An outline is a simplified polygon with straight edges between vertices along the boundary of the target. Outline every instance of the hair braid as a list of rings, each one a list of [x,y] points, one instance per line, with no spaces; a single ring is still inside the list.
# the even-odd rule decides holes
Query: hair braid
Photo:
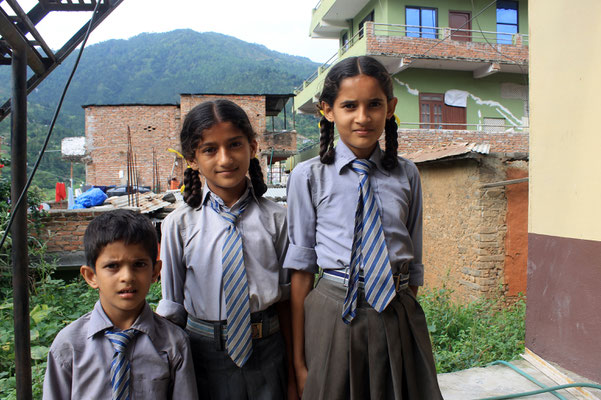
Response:
[[[390,119],[386,120],[385,129],[385,149],[384,154],[382,158],[382,165],[386,170],[390,171],[398,165],[398,134],[397,130],[398,126],[395,119],[394,114]]]
[[[200,179],[199,171],[191,168],[186,168],[184,175],[184,182],[185,188],[183,194],[184,201],[191,207],[196,208],[200,206],[202,201],[202,183]]]
[[[320,149],[319,153],[321,162],[324,164],[331,164],[334,160],[335,155],[334,148],[334,123],[327,120],[324,115],[320,121]]]
[[[253,188],[254,193],[256,197],[261,197],[267,190],[267,186],[264,181],[262,171],[259,160],[257,158],[253,157],[250,161],[249,171],[249,175]]]

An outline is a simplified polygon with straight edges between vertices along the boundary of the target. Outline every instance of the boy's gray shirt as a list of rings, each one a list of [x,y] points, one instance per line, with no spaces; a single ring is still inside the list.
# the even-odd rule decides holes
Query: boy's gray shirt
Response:
[[[98,300],[93,310],[72,323],[59,332],[49,351],[47,367],[43,388],[43,400],[61,399],[111,399],[110,366],[115,351],[103,332],[114,327]],[[188,336],[182,329],[156,314],[145,304],[142,312],[131,327],[141,332],[132,340],[127,350],[127,356],[130,361],[130,399],[197,399],[197,389]]]

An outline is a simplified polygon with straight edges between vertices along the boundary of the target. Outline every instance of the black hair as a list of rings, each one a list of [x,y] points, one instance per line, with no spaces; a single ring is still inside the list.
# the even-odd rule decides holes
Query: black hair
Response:
[[[344,79],[361,75],[373,77],[378,81],[388,101],[394,98],[392,78],[383,65],[374,58],[367,56],[345,58],[331,68],[325,79],[319,100],[319,105],[324,102],[333,107],[335,100],[338,95],[340,85]],[[385,123],[385,150],[382,159],[382,166],[389,171],[398,165],[398,141],[397,124],[394,115]],[[319,153],[321,162],[325,164],[331,164],[335,159],[334,144],[334,123],[329,121],[323,116],[320,121],[320,149]]]
[[[251,142],[256,139],[256,134],[247,115],[241,107],[229,100],[216,100],[204,102],[194,107],[185,117],[180,134],[181,147],[184,158],[189,161],[194,160],[196,151],[203,139],[203,132],[218,123],[229,122],[241,131],[247,138]],[[202,200],[202,184],[199,171],[187,167],[184,176],[184,182],[185,188],[183,194],[184,201],[193,208],[199,207]],[[267,187],[264,181],[259,159],[254,158],[250,160],[249,175],[255,196],[260,197],[266,192]]]
[[[156,229],[152,224],[149,218],[144,215],[135,212],[131,210],[119,209],[100,214],[89,223],[84,234],[84,243],[86,262],[88,266],[95,270],[95,264],[101,252],[108,244],[119,241],[123,241],[126,245],[133,244],[140,244],[145,249],[152,261],[154,266],[156,262],[158,254],[158,238]]]

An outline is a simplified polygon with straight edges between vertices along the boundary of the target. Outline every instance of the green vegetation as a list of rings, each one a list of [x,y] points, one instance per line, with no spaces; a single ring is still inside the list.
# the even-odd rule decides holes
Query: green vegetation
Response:
[[[439,374],[484,365],[496,360],[513,360],[524,350],[524,322],[525,302],[521,300],[511,307],[501,307],[501,301],[485,300],[477,301],[463,306],[451,300],[449,290],[444,288],[436,291],[423,291],[420,301],[427,315]],[[40,399],[48,349],[58,331],[72,321],[91,310],[98,297],[95,291],[89,288],[81,278],[68,282],[50,277],[51,269],[45,269],[33,286],[30,304],[31,310],[31,333],[33,388],[34,397]],[[0,316],[0,399],[15,399],[14,356],[12,305],[11,289],[5,287],[1,290]],[[160,284],[153,284],[147,299],[154,309],[161,296]]]
[[[97,292],[89,288],[81,277],[68,283],[59,279],[53,279],[50,274],[53,270],[48,268],[39,278],[31,289],[30,307],[31,311],[31,344],[33,397],[41,400],[43,381],[46,365],[46,359],[49,348],[57,333],[69,323],[86,313],[91,311],[98,298]],[[13,301],[10,288],[0,289],[2,301],[0,303],[0,399],[16,399],[14,354]],[[159,284],[153,284],[147,298],[150,304],[155,308],[161,295]]]
[[[504,305],[501,298],[495,299],[482,299],[466,304],[459,304],[451,299],[451,291],[444,287],[437,290],[423,291],[420,296],[420,302],[426,315],[433,346],[438,373],[450,372],[480,366],[484,366],[493,361],[500,360],[509,361],[518,357],[524,350],[525,324],[525,301],[521,298],[515,303],[508,306]]]
[[[261,45],[245,42],[233,37],[211,32],[201,33],[190,30],[177,30],[164,33],[141,34],[127,40],[109,40],[86,48],[65,100],[48,147],[51,151],[46,153],[33,183],[43,189],[52,189],[57,181],[67,182],[70,177],[70,162],[60,160],[60,145],[63,138],[84,135],[84,112],[81,106],[88,104],[178,104],[180,93],[222,93],[275,94],[290,93],[320,65],[306,58],[275,52]],[[60,96],[75,59],[75,52],[28,96],[28,149],[29,169],[33,166],[46,135]],[[316,139],[318,135],[317,121],[313,116],[296,115],[296,129],[302,135]],[[0,66],[0,102],[4,102],[10,96],[11,66]],[[10,118],[6,118],[0,125],[0,135],[3,139],[2,150],[8,150],[10,134]],[[76,186],[85,179],[84,165],[74,164],[74,179]],[[291,104],[287,108],[287,128],[292,129]],[[283,129],[283,117],[276,118],[276,129]]]

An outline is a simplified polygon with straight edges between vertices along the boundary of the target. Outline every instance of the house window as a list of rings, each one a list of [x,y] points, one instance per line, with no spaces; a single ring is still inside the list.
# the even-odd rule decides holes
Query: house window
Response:
[[[513,34],[518,33],[518,2],[513,0],[497,0],[497,44],[512,44]]]
[[[417,7],[406,7],[406,36],[411,37],[433,38],[437,38],[437,9],[433,8]]]
[[[361,20],[358,27],[359,29],[359,38],[362,38],[363,36],[363,28],[365,23],[368,22],[373,22],[374,20],[374,10],[373,10]]]
[[[345,51],[348,50],[348,31],[345,31],[342,36],[341,39],[341,49],[342,47]]]
[[[444,94],[432,93],[420,93],[419,97],[420,119],[420,128],[425,129],[457,129],[459,130],[466,129],[466,108],[450,106],[444,103]]]
[[[485,117],[484,120],[484,124],[483,131],[486,133],[501,133],[505,131],[505,126],[506,122],[504,118],[491,118]]]

